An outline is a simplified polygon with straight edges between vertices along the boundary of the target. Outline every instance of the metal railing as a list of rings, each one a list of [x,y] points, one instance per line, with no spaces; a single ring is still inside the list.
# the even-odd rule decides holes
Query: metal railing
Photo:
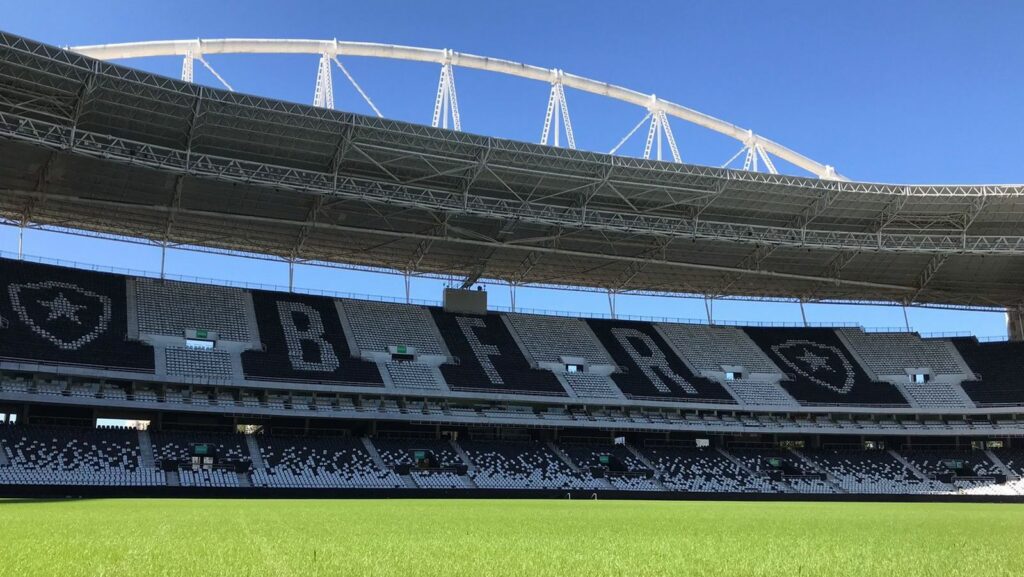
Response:
[[[167,273],[162,274],[149,270],[84,263],[77,261],[32,255],[22,255],[0,250],[0,257],[15,260],[100,272],[118,274],[134,277],[230,287],[240,289],[295,293],[334,298],[350,299],[438,307],[444,303],[437,300],[398,297],[303,287],[287,287],[279,284],[231,280],[208,277]],[[688,318],[664,316],[619,314],[613,316],[608,313],[556,310],[496,305],[488,308],[495,312],[578,318],[585,318],[723,326],[773,328],[859,328],[869,333],[894,332],[904,333],[915,331],[902,327],[865,327],[855,322],[843,321],[819,322],[733,320],[715,320],[711,323],[705,318]],[[921,333],[922,338],[935,338],[946,336],[972,336],[969,332],[959,331],[954,333]],[[1004,336],[978,338],[980,340],[1007,340]]]

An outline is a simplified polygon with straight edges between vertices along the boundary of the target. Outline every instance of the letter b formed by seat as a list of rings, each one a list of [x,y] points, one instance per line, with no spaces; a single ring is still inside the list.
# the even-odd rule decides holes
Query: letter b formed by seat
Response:
[[[288,357],[294,370],[321,372],[335,372],[340,366],[340,362],[331,344],[326,340],[323,320],[318,311],[303,303],[278,301],[277,306],[279,317],[288,351]],[[303,342],[309,347],[314,347],[318,352],[318,360],[309,360],[304,352]],[[297,314],[307,319],[305,328],[297,325]]]

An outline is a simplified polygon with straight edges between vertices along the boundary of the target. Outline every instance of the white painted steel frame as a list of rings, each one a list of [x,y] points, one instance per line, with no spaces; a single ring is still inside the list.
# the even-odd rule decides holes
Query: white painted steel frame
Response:
[[[388,44],[306,39],[253,39],[230,38],[154,41],[70,47],[74,52],[102,60],[115,60],[162,56],[177,56],[199,58],[214,54],[302,54],[382,58],[439,64],[446,69],[455,66],[492,72],[549,83],[553,83],[643,107],[653,113],[655,118],[665,115],[674,117],[729,137],[757,150],[759,154],[772,154],[821,178],[845,180],[832,166],[821,163],[771,140],[755,134],[750,130],[650,94],[646,94],[620,86],[554,70],[507,60],[462,53],[444,49],[435,49]],[[435,106],[435,127],[438,113]],[[673,150],[674,158],[679,152]]]

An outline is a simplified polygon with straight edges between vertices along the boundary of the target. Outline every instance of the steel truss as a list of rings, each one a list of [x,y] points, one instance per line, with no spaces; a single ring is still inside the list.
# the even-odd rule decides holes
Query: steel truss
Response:
[[[1024,214],[1024,186],[915,186],[862,183],[720,169],[525,144],[288,103],[202,87],[101,62],[0,33],[0,141],[12,163],[44,150],[58,163],[91,162],[83,180],[142,170],[171,177],[167,196],[112,197],[101,198],[68,182],[0,180],[0,213],[20,222],[74,223],[77,227],[157,239],[161,242],[229,247],[305,260],[334,260],[403,271],[503,279],[521,285],[580,285],[613,290],[836,300],[951,303],[961,306],[998,306],[1022,301],[1022,289],[1005,279],[1015,275],[1024,246],[1018,214]],[[203,183],[223,183],[221,190],[250,191],[251,196],[290,195],[275,213],[236,201],[235,213],[181,201]],[[249,235],[264,230],[262,239],[220,238],[226,223],[244,223]],[[325,234],[373,244],[348,251],[327,248]],[[442,67],[439,93],[452,111],[454,85]],[[563,92],[556,93],[549,109],[568,120]],[[61,218],[46,215],[32,199],[46,197],[45,207],[65,207]],[[901,274],[881,275],[871,261],[881,258]],[[980,258],[1009,257],[1005,274]],[[159,218],[157,233],[131,220]],[[653,109],[642,122],[668,122]],[[338,220],[345,213],[364,215],[363,222]],[[302,206],[301,216],[287,216],[287,206]]]
[[[450,114],[454,130],[461,130],[454,80],[453,66],[489,71],[527,79],[552,82],[552,89],[541,142],[546,144],[549,124],[564,121],[569,148],[576,148],[563,91],[567,87],[644,107],[651,112],[651,125],[644,156],[649,159],[653,142],[661,160],[661,134],[666,138],[675,162],[681,161],[668,121],[671,116],[741,141],[751,152],[745,165],[749,170],[751,157],[755,152],[760,155],[769,171],[774,171],[774,165],[767,155],[773,154],[820,178],[844,180],[833,167],[817,162],[779,144],[722,120],[663,99],[611,84],[526,64],[456,52],[448,49],[441,50],[384,44],[294,39],[196,39],[130,43],[72,47],[76,52],[104,60],[160,56],[184,56],[186,61],[197,57],[227,87],[226,82],[206,62],[203,55],[218,54],[313,54],[321,56],[321,67],[317,77],[318,86],[323,74],[323,59],[341,55],[437,63],[442,66],[431,125],[447,128]],[[314,106],[323,106],[318,101],[314,98]],[[555,147],[559,139],[556,129]]]

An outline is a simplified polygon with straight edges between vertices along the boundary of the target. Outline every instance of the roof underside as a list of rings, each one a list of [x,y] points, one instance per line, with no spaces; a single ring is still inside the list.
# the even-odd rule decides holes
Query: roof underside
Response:
[[[11,222],[64,227],[151,240],[308,260],[534,284],[727,296],[933,303],[967,306],[1017,306],[1024,300],[1024,186],[901,186],[832,181],[716,169],[552,148],[325,110],[201,87],[102,62],[0,32],[0,216]]]

